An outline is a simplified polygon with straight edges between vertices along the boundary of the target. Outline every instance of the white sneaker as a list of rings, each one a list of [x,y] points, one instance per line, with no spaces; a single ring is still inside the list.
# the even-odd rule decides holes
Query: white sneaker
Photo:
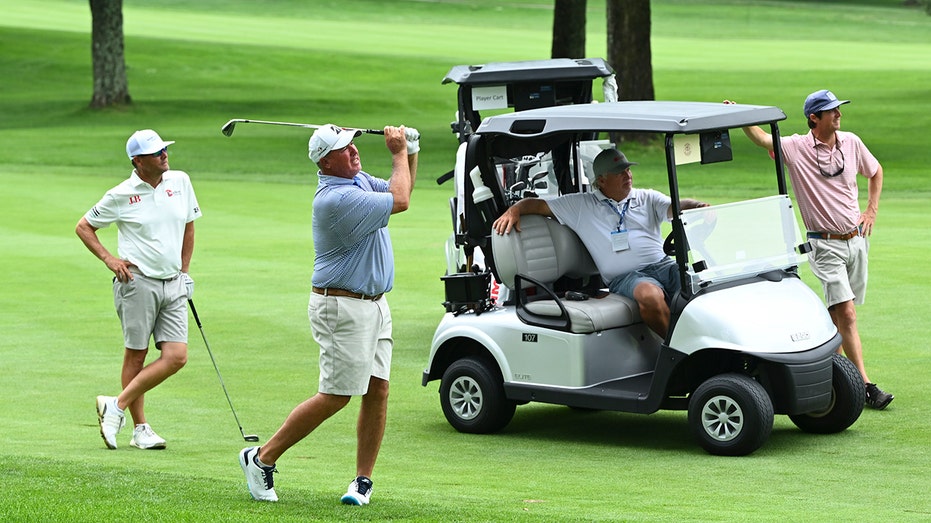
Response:
[[[166,448],[166,441],[154,432],[148,423],[137,425],[134,429],[132,438],[130,442],[131,446],[141,449],[162,449]]]
[[[121,431],[125,424],[125,415],[118,410],[117,403],[117,398],[108,396],[96,396],[96,408],[99,420],[100,430],[101,435],[109,449],[117,449],[116,435]]]
[[[344,504],[361,506],[369,504],[370,499],[372,492],[372,488],[373,482],[368,478],[364,476],[359,476],[350,483],[347,493],[341,497],[341,502]]]
[[[259,447],[246,447],[239,454],[239,461],[246,478],[248,488],[253,499],[260,501],[268,501],[277,502],[278,498],[274,488],[273,473],[277,471],[274,466],[266,468],[260,466],[254,461],[258,454]]]

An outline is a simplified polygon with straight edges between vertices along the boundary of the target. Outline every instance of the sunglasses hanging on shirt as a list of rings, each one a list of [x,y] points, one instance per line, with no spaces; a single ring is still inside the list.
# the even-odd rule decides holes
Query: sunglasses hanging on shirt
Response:
[[[845,168],[845,159],[842,151],[837,143],[834,148],[830,149],[826,161],[822,161],[821,151],[824,147],[815,146],[816,152],[816,160],[821,175],[828,178],[835,177],[843,173]],[[838,162],[836,152],[840,157]]]

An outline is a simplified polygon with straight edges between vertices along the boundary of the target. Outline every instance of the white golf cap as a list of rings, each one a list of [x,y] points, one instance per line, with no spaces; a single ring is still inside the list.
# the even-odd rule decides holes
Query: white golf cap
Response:
[[[320,159],[327,155],[330,151],[343,148],[349,145],[354,138],[362,134],[362,130],[350,129],[344,129],[332,124],[327,124],[315,130],[315,131],[309,140],[308,145],[309,151],[308,156],[314,163],[318,163]]]
[[[130,159],[136,156],[150,154],[157,152],[176,142],[173,141],[163,141],[155,131],[150,129],[136,131],[128,140],[126,146],[126,152]]]

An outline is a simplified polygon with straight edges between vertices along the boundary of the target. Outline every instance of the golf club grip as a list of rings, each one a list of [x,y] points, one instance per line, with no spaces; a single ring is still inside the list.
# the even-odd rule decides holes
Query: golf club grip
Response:
[[[358,129],[364,133],[368,134],[385,135],[384,130],[374,129]]]
[[[202,329],[202,325],[192,299],[188,299],[188,303],[191,310],[193,316],[198,327]]]

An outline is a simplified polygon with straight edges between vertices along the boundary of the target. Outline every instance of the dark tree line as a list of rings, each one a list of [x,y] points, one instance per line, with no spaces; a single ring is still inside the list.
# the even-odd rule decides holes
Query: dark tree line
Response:
[[[619,100],[654,100],[651,47],[651,13],[649,0],[607,0],[605,17],[607,40],[606,44],[607,52],[606,60],[616,72]],[[551,58],[586,58],[586,0],[555,0]]]
[[[606,0],[607,61],[617,73],[618,100],[650,100],[654,98],[652,74],[650,38],[650,0]],[[94,89],[90,107],[99,108],[131,103],[125,67],[122,0],[89,0],[92,16],[92,56]],[[587,0],[555,0],[554,9],[551,58],[585,58]]]

